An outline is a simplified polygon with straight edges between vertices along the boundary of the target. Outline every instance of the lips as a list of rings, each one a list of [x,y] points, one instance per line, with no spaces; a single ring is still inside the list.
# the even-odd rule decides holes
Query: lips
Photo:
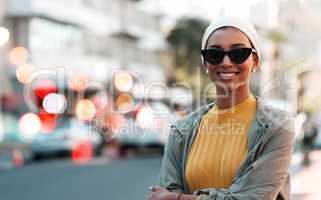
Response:
[[[237,71],[220,71],[222,72],[217,72],[217,74],[220,78],[225,79],[231,79],[235,77],[241,73]]]

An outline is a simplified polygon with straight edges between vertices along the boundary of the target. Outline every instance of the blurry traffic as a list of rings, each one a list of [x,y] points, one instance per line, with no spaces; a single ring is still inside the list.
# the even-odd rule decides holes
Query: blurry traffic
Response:
[[[67,88],[58,88],[59,80],[47,79],[49,78],[37,80],[34,86],[24,88],[25,99],[17,100],[8,98],[3,101],[3,122],[4,134],[2,140],[4,144],[12,143],[13,147],[19,144],[23,145],[26,149],[14,148],[11,150],[24,152],[28,155],[21,158],[26,162],[61,156],[68,156],[77,161],[79,157],[84,156],[84,160],[89,161],[94,156],[101,156],[108,148],[115,153],[110,158],[120,157],[125,156],[128,150],[139,150],[142,148],[158,148],[160,154],[166,142],[169,125],[179,118],[184,116],[184,110],[176,110],[185,105],[177,103],[171,104],[171,97],[165,94],[159,94],[160,90],[156,86],[154,90],[158,96],[156,97],[151,94],[146,94],[150,96],[141,96],[130,91],[133,86],[133,80],[129,73],[123,71],[115,74],[114,81],[112,86],[113,94],[108,90],[86,89],[77,82],[77,87],[69,84]],[[12,111],[17,108],[15,104],[20,104],[25,100],[27,107],[31,108],[32,112],[22,112],[15,116]],[[171,88],[173,96],[175,91],[186,92],[181,88]]]
[[[262,39],[262,62],[259,70],[251,77],[253,84],[251,90],[254,95],[262,96],[271,105],[287,111],[295,118],[295,131],[296,143],[291,170],[294,181],[293,199],[314,199],[316,192],[297,189],[312,182],[308,177],[315,173],[320,164],[321,134],[320,89],[319,82],[321,61],[320,16],[321,4],[317,1],[291,0],[276,0],[270,1],[256,0],[243,2],[231,0],[214,2],[204,0],[187,2],[180,0],[171,1],[167,0],[77,0],[73,1],[25,0],[0,0],[0,173],[8,174],[8,180],[15,176],[16,170],[25,174],[51,170],[56,171],[60,161],[68,173],[70,162],[73,170],[83,166],[89,167],[98,163],[109,169],[123,169],[128,174],[115,176],[114,183],[118,180],[125,182],[129,179],[131,170],[157,177],[157,171],[164,148],[168,138],[168,130],[171,124],[192,112],[195,108],[215,100],[215,90],[204,69],[201,68],[200,50],[201,36],[209,22],[219,15],[234,15],[251,19],[257,28]],[[112,171],[100,171],[96,165],[96,170],[113,178]],[[144,185],[149,185],[150,179],[143,179]],[[137,194],[138,199],[147,195]],[[78,176],[85,177],[86,171]],[[140,188],[139,193],[145,192]],[[96,181],[93,175],[92,182]]]

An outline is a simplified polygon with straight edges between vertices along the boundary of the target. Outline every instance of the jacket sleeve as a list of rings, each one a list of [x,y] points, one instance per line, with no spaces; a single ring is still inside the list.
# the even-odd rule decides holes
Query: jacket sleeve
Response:
[[[181,165],[182,156],[178,153],[183,151],[181,148],[183,148],[181,140],[183,139],[182,137],[174,125],[172,125],[169,131],[169,137],[164,149],[164,153],[160,174],[160,187],[164,187],[170,191],[175,192],[183,192],[182,169],[182,163]]]
[[[235,181],[228,189],[222,189],[208,188],[197,191],[193,194],[198,194],[203,193],[207,194],[204,200],[245,200],[259,199],[262,200],[272,200],[276,199],[282,187],[287,181],[289,175],[288,171],[291,159],[294,141],[294,134],[292,128],[284,128],[285,126],[280,127],[274,130],[271,130],[273,134],[265,144],[260,154],[256,160],[246,168],[245,172],[238,178]],[[292,121],[286,125],[286,127],[292,127]]]

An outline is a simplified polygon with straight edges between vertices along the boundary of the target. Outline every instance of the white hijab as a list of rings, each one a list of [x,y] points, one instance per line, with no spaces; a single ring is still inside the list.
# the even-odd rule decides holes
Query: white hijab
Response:
[[[257,32],[253,24],[248,21],[243,20],[238,18],[230,17],[221,17],[208,26],[203,36],[201,49],[205,49],[206,45],[207,42],[212,33],[216,30],[223,27],[229,26],[234,27],[238,29],[244,33],[249,39],[257,53],[259,61],[260,64],[260,58],[261,60],[260,52],[260,48],[259,48]],[[204,62],[204,58],[202,56],[202,62]]]

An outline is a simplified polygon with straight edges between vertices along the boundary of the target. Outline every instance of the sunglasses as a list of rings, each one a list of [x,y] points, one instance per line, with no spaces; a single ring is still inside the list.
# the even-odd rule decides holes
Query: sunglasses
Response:
[[[219,48],[212,48],[201,50],[201,53],[205,60],[210,63],[214,65],[216,65],[220,64],[223,60],[226,54],[227,54],[229,58],[233,63],[237,64],[241,64],[249,57],[252,52],[256,53],[256,51],[254,49],[245,47],[240,47],[242,48],[234,48],[227,51],[225,51]]]

